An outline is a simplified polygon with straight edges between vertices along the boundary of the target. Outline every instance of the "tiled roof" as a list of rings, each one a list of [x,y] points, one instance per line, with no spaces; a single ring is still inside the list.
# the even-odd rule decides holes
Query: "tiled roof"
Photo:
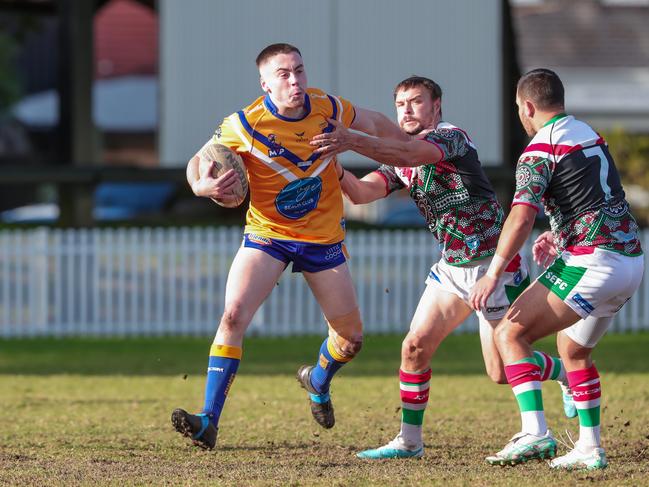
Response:
[[[523,69],[542,66],[599,67],[649,67],[649,6],[617,6],[607,5],[595,0],[574,0],[568,1],[546,0],[539,3],[512,6],[512,14],[517,41],[518,60]]]

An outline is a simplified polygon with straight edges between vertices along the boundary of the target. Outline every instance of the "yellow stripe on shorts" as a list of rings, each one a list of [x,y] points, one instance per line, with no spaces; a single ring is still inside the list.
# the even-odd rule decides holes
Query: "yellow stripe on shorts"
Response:
[[[210,356],[222,357],[236,359],[241,359],[242,355],[242,348],[233,346],[218,344],[213,343],[210,349]]]

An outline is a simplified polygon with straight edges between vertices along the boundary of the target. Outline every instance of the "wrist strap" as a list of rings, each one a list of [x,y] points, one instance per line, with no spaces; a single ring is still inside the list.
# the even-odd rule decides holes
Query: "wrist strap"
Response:
[[[499,278],[503,271],[499,272],[497,271],[500,269],[504,270],[504,267],[508,264],[507,260],[498,254],[494,254],[486,274],[488,276],[495,279]]]

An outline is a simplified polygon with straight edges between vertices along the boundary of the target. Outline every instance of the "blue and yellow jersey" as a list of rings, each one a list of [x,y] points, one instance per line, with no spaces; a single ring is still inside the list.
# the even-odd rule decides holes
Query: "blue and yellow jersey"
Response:
[[[310,87],[305,96],[306,114],[298,120],[281,116],[269,96],[262,96],[247,107],[227,117],[214,134],[213,141],[231,148],[241,156],[246,166],[250,185],[250,204],[247,214],[245,232],[265,237],[323,244],[335,243],[344,239],[343,209],[341,188],[335,171],[334,156],[323,159],[313,153],[314,149],[309,142],[314,136],[334,129],[327,119],[335,119],[349,127],[355,118],[355,110],[350,102]]]

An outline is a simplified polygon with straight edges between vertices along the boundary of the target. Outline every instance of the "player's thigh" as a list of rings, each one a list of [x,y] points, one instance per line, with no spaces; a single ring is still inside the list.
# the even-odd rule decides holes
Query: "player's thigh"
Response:
[[[431,348],[436,349],[443,339],[462,323],[472,312],[471,308],[457,295],[443,290],[436,284],[431,282],[426,287],[420,299],[410,325],[410,329],[406,340],[415,337],[420,340],[424,340]]]
[[[524,338],[531,343],[541,338],[557,332],[573,324],[579,320],[580,316],[559,297],[537,281],[535,281],[516,299],[507,312],[503,320],[498,327],[498,333],[503,333],[507,336],[513,334]]]
[[[350,272],[347,263],[342,263],[336,267],[316,272],[309,272],[303,271],[304,277],[321,308],[326,319],[330,322],[335,319],[349,314],[358,308],[357,299]]]
[[[273,289],[286,266],[283,262],[258,249],[244,247],[240,247],[231,265],[226,285],[225,305],[226,313],[236,314],[237,321],[249,321],[257,310]]]
[[[501,320],[488,320],[481,315],[479,315],[479,333],[483,358],[488,374],[493,378],[494,374],[498,375],[497,372],[503,370],[503,363],[496,345],[494,338],[494,331]]]
[[[614,318],[613,316],[603,317],[596,317],[591,315],[578,321],[578,322],[567,328],[561,333],[575,344],[573,345],[566,341],[566,346],[562,348],[569,354],[571,350],[578,350],[580,347],[584,349],[593,349],[606,332],[612,323]]]

